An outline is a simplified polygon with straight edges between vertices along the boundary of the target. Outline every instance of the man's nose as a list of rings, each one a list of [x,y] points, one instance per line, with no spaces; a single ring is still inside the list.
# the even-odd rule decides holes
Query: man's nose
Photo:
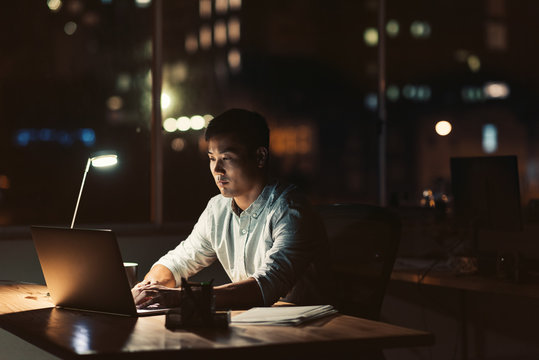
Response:
[[[224,171],[223,165],[221,160],[216,160],[214,164],[213,172],[217,174],[224,174],[225,170]]]

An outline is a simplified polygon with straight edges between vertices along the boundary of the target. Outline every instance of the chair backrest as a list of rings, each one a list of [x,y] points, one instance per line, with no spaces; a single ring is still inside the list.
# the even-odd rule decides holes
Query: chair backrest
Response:
[[[325,225],[332,254],[332,265],[333,277],[336,283],[336,295],[335,304],[341,313],[378,320],[387,285],[392,271],[400,240],[401,224],[397,215],[388,209],[377,206],[364,204],[333,204],[317,206],[317,209]]]

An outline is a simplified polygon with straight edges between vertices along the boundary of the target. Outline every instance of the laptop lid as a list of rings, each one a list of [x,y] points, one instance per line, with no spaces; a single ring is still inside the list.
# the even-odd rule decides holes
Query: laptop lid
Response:
[[[77,229],[32,226],[31,231],[33,240],[47,286],[52,299],[56,306],[66,308],[132,316],[162,313],[167,310],[137,312],[115,235],[111,230]]]

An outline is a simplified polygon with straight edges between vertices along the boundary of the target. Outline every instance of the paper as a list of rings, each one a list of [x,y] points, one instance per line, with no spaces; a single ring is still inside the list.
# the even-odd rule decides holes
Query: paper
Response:
[[[315,319],[332,314],[336,313],[337,311],[332,305],[317,305],[315,306],[293,306],[271,307],[256,307],[236,316],[232,317],[231,324],[254,325],[298,325],[306,321]]]

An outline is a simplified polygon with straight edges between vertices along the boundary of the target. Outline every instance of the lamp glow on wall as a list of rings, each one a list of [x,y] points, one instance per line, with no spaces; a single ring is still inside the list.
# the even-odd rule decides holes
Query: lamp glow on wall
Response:
[[[103,154],[88,158],[81,185],[76,205],[71,225],[71,228],[73,228],[76,217],[77,212],[83,189],[85,182],[86,176],[90,168],[90,164],[91,166],[100,168],[104,167],[108,167],[116,165],[118,161],[116,154],[108,153]]]

